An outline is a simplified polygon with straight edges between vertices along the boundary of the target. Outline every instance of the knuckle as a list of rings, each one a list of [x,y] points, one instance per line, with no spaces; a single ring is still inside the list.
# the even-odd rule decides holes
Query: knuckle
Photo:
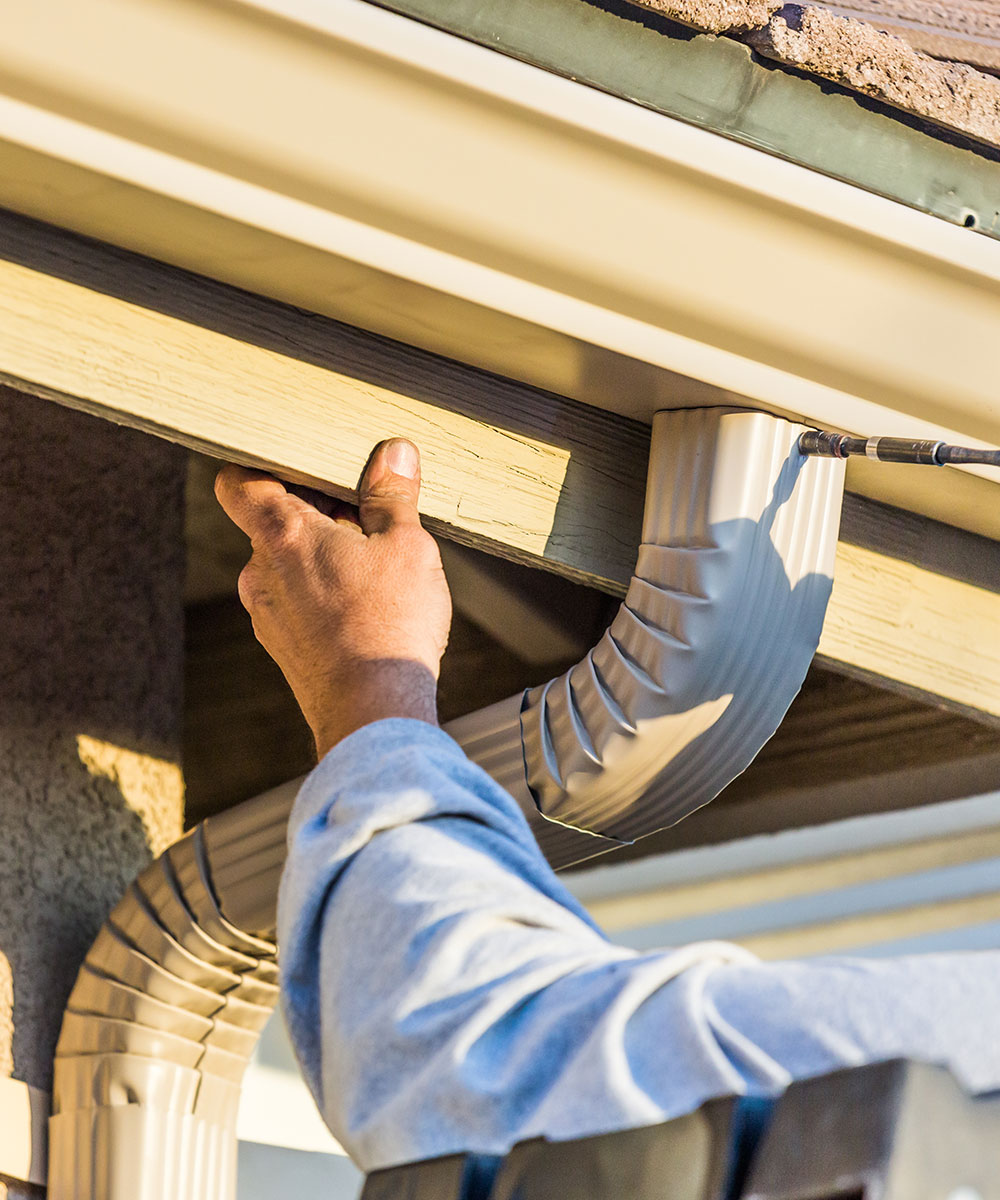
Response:
[[[263,506],[260,515],[259,538],[271,552],[277,555],[293,552],[300,543],[303,525],[301,514],[278,501],[273,501]]]
[[[243,569],[238,578],[238,595],[245,608],[251,612],[263,606],[266,602],[266,590],[257,564],[252,560]]]

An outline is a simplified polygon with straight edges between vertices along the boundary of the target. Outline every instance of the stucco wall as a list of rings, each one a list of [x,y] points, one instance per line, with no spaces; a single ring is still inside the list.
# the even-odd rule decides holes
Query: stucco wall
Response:
[[[10,390],[0,389],[0,871],[0,1071],[48,1090],[61,1013],[78,965],[103,919],[134,874],[181,831],[183,788],[179,762],[182,674],[182,532],[184,455],[169,444]],[[0,1182],[0,1200],[37,1195],[33,1188]]]

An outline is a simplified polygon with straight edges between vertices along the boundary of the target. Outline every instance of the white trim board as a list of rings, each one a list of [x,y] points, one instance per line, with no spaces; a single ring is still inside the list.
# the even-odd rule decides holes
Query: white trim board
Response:
[[[564,877],[569,887],[610,934],[640,949],[710,938],[735,940],[765,957],[785,957],[863,949],[984,925],[1000,921],[1000,793],[898,813],[881,814],[663,855],[617,866],[598,867]]]
[[[0,1077],[0,1176],[44,1186],[47,1178],[47,1126],[50,1109],[50,1098],[49,1094],[22,1081],[7,1077]]]
[[[295,1197],[299,1200],[357,1200],[365,1178],[346,1156],[315,1153],[241,1140],[238,1147],[237,1200],[272,1200],[276,1197]]]

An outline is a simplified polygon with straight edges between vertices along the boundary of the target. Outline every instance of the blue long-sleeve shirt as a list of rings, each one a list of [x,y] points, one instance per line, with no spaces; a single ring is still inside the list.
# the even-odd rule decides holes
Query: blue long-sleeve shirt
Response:
[[[779,1091],[790,1078],[899,1054],[950,1062],[977,1091],[1000,1086],[1000,953],[952,955],[885,962],[834,960],[764,966],[736,945],[709,943],[641,955],[610,944],[548,867],[516,803],[439,730],[418,721],[388,720],[363,728],[333,748],[303,785],[289,826],[289,857],[278,902],[284,1013],[307,1081],[333,1133],[364,1170],[466,1150],[497,1154],[532,1136],[573,1137],[670,1119],[719,1094]],[[956,1006],[977,1011],[976,1023],[952,1018]]]

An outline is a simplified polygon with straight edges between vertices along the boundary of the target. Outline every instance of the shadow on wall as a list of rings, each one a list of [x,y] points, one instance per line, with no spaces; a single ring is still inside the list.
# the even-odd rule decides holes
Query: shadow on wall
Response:
[[[0,1070],[47,1090],[51,1087],[51,1062],[65,1004],[78,968],[109,911],[134,876],[173,838],[173,831],[156,811],[166,797],[181,798],[180,771],[176,764],[114,747],[108,743],[44,729],[0,730],[0,755],[4,764],[0,794],[0,950],[9,965],[9,980],[0,980]]]

